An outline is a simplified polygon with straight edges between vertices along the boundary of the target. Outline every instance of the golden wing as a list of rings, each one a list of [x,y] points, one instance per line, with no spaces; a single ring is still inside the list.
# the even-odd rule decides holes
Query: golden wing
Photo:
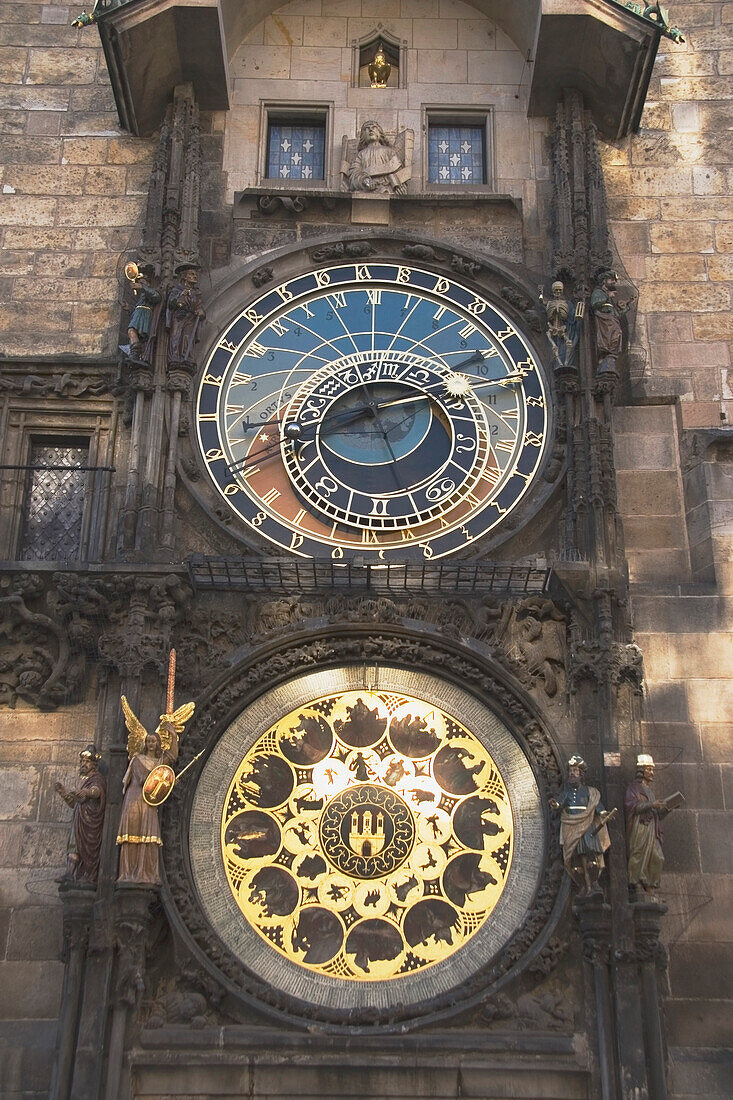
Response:
[[[192,701],[182,705],[174,711],[172,715],[166,716],[169,721],[174,725],[177,734],[179,735],[183,732],[185,725],[193,715],[195,708],[195,703]]]
[[[165,727],[171,724],[179,737],[183,732],[185,725],[190,719],[194,712],[195,706],[195,702],[189,702],[182,705],[170,714],[164,714],[160,716],[160,721],[156,731],[159,735],[161,739],[161,746],[164,751],[169,751],[171,742],[170,734]]]
[[[127,749],[129,758],[143,751],[147,734],[146,729],[135,715],[129,705],[125,696],[121,695],[121,702],[125,719],[125,723],[128,730],[128,738]]]

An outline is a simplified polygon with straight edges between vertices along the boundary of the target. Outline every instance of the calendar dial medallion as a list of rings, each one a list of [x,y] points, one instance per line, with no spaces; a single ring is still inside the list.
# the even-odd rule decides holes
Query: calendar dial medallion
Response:
[[[380,665],[366,681],[363,666],[340,665],[306,670],[253,699],[229,724],[212,748],[196,784],[185,826],[192,878],[190,897],[199,914],[195,928],[213,928],[229,979],[267,1000],[313,1018],[314,1011],[337,1023],[385,1019],[397,1005],[406,1013],[458,1002],[465,982],[475,990],[518,932],[536,898],[548,847],[544,805],[532,766],[518,740],[486,703],[458,685],[415,668]],[[199,943],[207,951],[208,933]]]
[[[423,970],[461,950],[489,919],[504,891],[512,860],[514,822],[506,785],[487,748],[450,714],[424,700],[393,692],[347,691],[312,700],[284,716],[258,739],[238,766],[224,804],[221,829],[222,857],[228,886],[244,920],[264,940],[263,949],[273,949],[297,965],[340,981],[382,981]]]
[[[341,558],[359,553],[373,560],[438,558],[458,552],[499,525],[524,497],[543,463],[548,435],[547,388],[529,345],[498,307],[461,282],[424,270],[383,262],[341,264],[303,274],[268,291],[232,321],[209,357],[196,398],[199,443],[209,474],[228,507],[252,529],[284,549],[302,556]]]

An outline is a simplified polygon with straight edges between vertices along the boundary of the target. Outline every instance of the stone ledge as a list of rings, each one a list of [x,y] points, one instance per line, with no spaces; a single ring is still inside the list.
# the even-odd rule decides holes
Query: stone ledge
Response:
[[[467,1032],[456,1029],[429,1033],[400,1036],[381,1034],[372,1036],[350,1030],[348,1056],[344,1053],[343,1036],[293,1032],[285,1037],[281,1029],[247,1026],[225,1026],[220,1028],[203,1028],[192,1035],[190,1029],[172,1027],[142,1031],[139,1042],[142,1049],[151,1051],[162,1050],[182,1050],[185,1057],[206,1057],[206,1052],[225,1049],[235,1058],[237,1053],[250,1058],[257,1051],[262,1062],[280,1063],[288,1051],[291,1056],[298,1052],[318,1053],[320,1058],[328,1057],[336,1066],[347,1056],[350,1066],[355,1065],[357,1052],[363,1052],[362,1064],[373,1065],[376,1057],[385,1065],[403,1057],[408,1052],[420,1052],[423,1059],[435,1051],[435,1060],[442,1060],[444,1053],[459,1051],[471,1056],[472,1063],[489,1052],[510,1055],[515,1052],[531,1052],[536,1055],[576,1057],[574,1037],[544,1032],[529,1033],[498,1030],[475,1032]],[[135,1063],[147,1060],[139,1049],[132,1056]],[[581,1067],[574,1063],[572,1068],[578,1073]]]
[[[507,193],[500,193],[488,190],[460,190],[450,191],[446,189],[401,195],[376,195],[348,192],[343,190],[305,186],[296,188],[263,185],[234,192],[234,220],[249,219],[255,209],[259,216],[267,217],[273,213],[297,215],[314,205],[330,212],[339,209],[347,213],[356,207],[371,204],[376,206],[403,207],[401,213],[405,213],[405,207],[413,206],[468,207],[480,205],[509,208],[512,213],[521,213],[521,200]]]

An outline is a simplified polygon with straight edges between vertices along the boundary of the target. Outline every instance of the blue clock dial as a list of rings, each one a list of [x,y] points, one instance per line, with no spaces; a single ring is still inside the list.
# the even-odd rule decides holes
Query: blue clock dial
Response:
[[[197,419],[200,447],[211,478],[228,506],[250,527],[279,546],[300,555],[343,557],[358,552],[379,560],[441,557],[458,552],[497,526],[527,492],[543,461],[548,433],[546,386],[530,347],[497,306],[460,282],[425,270],[376,262],[344,264],[305,273],[265,293],[233,319],[211,352],[198,389]]]

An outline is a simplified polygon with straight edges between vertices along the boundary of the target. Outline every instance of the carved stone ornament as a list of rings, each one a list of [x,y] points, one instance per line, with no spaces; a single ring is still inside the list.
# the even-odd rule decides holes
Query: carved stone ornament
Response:
[[[363,123],[358,139],[343,138],[341,168],[344,190],[377,194],[403,194],[411,177],[414,140],[414,131],[408,129],[396,132],[386,133],[376,121],[370,120]]]
[[[0,701],[14,708],[19,698],[46,710],[81,698],[85,689],[89,657],[95,654],[99,632],[107,620],[107,606],[116,593],[115,582],[105,578],[85,579],[65,574],[54,574],[52,588],[47,594],[45,578],[35,574],[18,574],[3,577],[0,587]]]
[[[524,993],[513,1000],[504,993],[499,993],[484,1004],[481,1016],[483,1023],[490,1026],[497,1026],[502,1029],[509,1027],[521,1031],[572,1031],[574,1016],[572,1007],[573,1001],[569,987],[564,984],[553,982],[535,991]]]
[[[254,644],[292,632],[312,620],[327,620],[332,623],[397,623],[415,621],[447,638],[471,637],[491,648],[494,659],[543,705],[560,701],[566,677],[567,629],[566,615],[554,602],[543,596],[514,600],[488,595],[471,599],[430,600],[418,597],[315,595],[304,596],[248,597],[242,612],[222,612],[218,606],[199,606],[195,619],[177,639],[178,667],[183,688],[210,684],[229,667],[229,655],[249,641]]]
[[[0,392],[18,394],[24,396],[38,396],[63,399],[82,397],[86,398],[103,396],[116,392],[115,376],[109,370],[95,371],[69,369],[69,370],[33,373],[24,368],[17,371],[4,366],[0,371]]]
[[[319,1021],[324,1025],[369,1024],[390,1028],[480,1002],[492,988],[496,990],[524,957],[531,963],[542,950],[559,911],[562,870],[557,836],[545,829],[546,847],[533,900],[527,902],[523,918],[510,929],[500,950],[490,950],[483,956],[491,961],[474,968],[460,988],[440,989],[439,981],[413,1004],[400,999],[376,1008],[371,998],[359,1008],[360,997],[348,1004],[348,1011],[331,1003],[310,1003],[302,978],[292,989],[278,988],[248,965],[226,944],[228,936],[216,932],[192,883],[188,837],[193,808],[198,798],[195,771],[188,781],[175,789],[163,820],[164,860],[170,893],[169,916],[175,935],[200,968],[220,982],[227,992],[252,1004],[284,1012],[296,1020]],[[555,749],[526,696],[486,659],[468,653],[459,646],[395,628],[375,632],[374,627],[354,624],[346,635],[336,627],[323,629],[319,636],[290,635],[277,649],[265,644],[204,698],[183,749],[182,766],[208,745],[213,753],[223,731],[251,704],[270,721],[268,705],[254,700],[296,677],[318,679],[317,670],[325,665],[384,667],[421,670],[442,678],[448,691],[468,691],[487,701],[504,722],[521,732],[516,738],[534,771],[541,793],[558,786],[561,774]],[[210,754],[203,765],[203,776],[214,757]]]
[[[644,676],[642,651],[636,643],[625,643],[613,642],[606,645],[599,641],[578,641],[571,645],[570,658],[571,690],[576,691],[582,681],[588,681],[595,684],[602,683],[610,683],[615,685],[626,681],[632,685],[636,694],[641,694]]]

